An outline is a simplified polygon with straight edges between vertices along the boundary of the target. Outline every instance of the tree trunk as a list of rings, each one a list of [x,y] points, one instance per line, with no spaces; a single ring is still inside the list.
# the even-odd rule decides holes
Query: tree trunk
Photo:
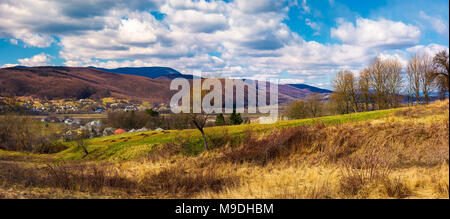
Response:
[[[200,129],[200,131],[201,131],[204,143],[204,146],[205,150],[208,150],[208,146],[206,137],[204,132],[203,129]]]

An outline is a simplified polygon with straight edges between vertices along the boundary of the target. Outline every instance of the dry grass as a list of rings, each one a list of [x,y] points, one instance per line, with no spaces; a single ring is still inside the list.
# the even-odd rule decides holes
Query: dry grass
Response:
[[[328,126],[318,123],[313,125],[287,128],[279,128],[267,133],[255,133],[249,130],[239,145],[235,145],[232,137],[225,133],[210,137],[214,149],[195,156],[185,156],[191,143],[188,137],[180,138],[176,141],[154,148],[147,159],[113,163],[69,163],[45,165],[46,161],[37,162],[32,159],[19,160],[14,157],[4,157],[0,162],[0,197],[35,197],[38,192],[38,197],[65,197],[70,192],[69,197],[148,198],[285,198],[303,199],[374,198],[396,199],[401,198],[449,198],[449,132],[448,101],[436,103],[430,106],[407,109],[393,117],[375,121]],[[24,189],[34,190],[28,196],[23,193]],[[18,188],[13,191],[4,188]],[[17,190],[17,196],[10,193]],[[39,193],[35,188],[41,188]]]

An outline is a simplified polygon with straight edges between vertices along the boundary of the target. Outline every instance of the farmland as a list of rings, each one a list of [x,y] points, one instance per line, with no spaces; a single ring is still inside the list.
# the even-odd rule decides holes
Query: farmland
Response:
[[[4,151],[0,151],[0,197],[5,198],[301,198],[321,199],[326,198],[448,198],[449,185],[448,146],[449,115],[448,100],[436,102],[428,106],[421,106],[281,122],[269,125],[252,124],[228,127],[213,127],[205,129],[212,149],[204,152],[200,133],[196,130],[172,130],[157,132],[128,133],[87,140],[87,156],[76,142],[65,143],[68,149],[55,154],[38,154]]]

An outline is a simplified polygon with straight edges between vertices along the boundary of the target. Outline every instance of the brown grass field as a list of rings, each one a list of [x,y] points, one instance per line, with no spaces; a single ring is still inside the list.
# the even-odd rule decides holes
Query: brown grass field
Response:
[[[314,124],[280,128],[274,128],[267,132],[255,132],[250,129],[244,132],[241,143],[233,144],[233,137],[224,134],[219,138],[211,139],[215,149],[195,155],[187,155],[182,153],[189,145],[189,140],[180,138],[156,147],[144,158],[121,161],[82,160],[70,161],[62,159],[56,155],[40,155],[15,152],[0,151],[0,198],[189,198],[220,199],[229,198],[258,199],[265,198],[290,199],[449,199],[449,103],[447,99],[430,105],[400,109],[383,118],[339,124],[325,124],[318,122]]]

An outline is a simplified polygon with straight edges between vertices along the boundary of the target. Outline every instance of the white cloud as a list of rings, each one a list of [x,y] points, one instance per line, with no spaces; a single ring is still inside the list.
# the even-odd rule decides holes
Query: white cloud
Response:
[[[180,28],[185,29],[190,32],[197,33],[214,33],[212,32],[228,29],[228,21],[225,16],[221,14],[211,13],[205,13],[200,11],[190,10],[186,10],[182,11],[178,11],[174,13],[172,11],[172,16],[168,17],[168,21],[173,25]]]
[[[377,57],[381,59],[382,60],[391,59],[398,60],[401,64],[403,68],[406,68],[408,64],[408,57],[404,57],[406,56],[403,54],[393,53],[395,54],[380,53]]]
[[[155,34],[156,31],[152,24],[141,21],[137,19],[123,19],[118,29],[118,36],[121,42],[133,44],[134,43],[140,44],[143,43],[152,43],[156,42],[157,38]]]
[[[277,11],[283,7],[284,7],[285,2],[284,1],[276,0],[236,0],[237,5],[238,9],[242,10],[243,12],[250,13],[257,13],[266,12]]]
[[[72,2],[49,0],[0,0],[0,38],[15,39],[22,40],[26,46],[48,47],[58,39],[58,45],[61,49],[59,55],[70,66],[95,66],[111,68],[130,66],[169,66],[188,74],[201,72],[212,75],[220,74],[226,77],[253,78],[267,76],[278,76],[299,82],[312,80],[322,82],[330,81],[337,71],[345,69],[357,71],[378,55],[406,57],[409,52],[414,50],[421,34],[418,28],[412,25],[383,19],[375,20],[360,18],[353,24],[338,18],[338,27],[331,29],[331,36],[343,42],[336,44],[325,44],[313,41],[306,41],[297,33],[292,31],[284,22],[288,17],[287,5],[296,5],[304,13],[316,12],[303,0],[238,0],[229,2],[200,0],[196,1],[174,0],[129,1],[87,0]],[[33,65],[51,64],[50,57],[44,53],[37,56],[21,60],[24,64]],[[325,32],[323,24],[311,19],[305,19],[306,24],[312,28],[316,33]],[[148,12],[156,10],[162,12],[164,19],[158,20]],[[404,54],[397,50],[412,47]],[[429,45],[428,49],[434,48]]]
[[[306,23],[307,27],[308,26],[316,32],[312,35],[320,35],[320,29],[321,29],[319,24],[316,22],[314,22],[309,19],[305,19]]]
[[[4,66],[3,64],[1,68],[3,68],[14,67],[18,65],[19,64],[4,64]]]
[[[305,80],[301,79],[280,79],[279,82],[281,84],[301,84],[305,83]]]
[[[449,32],[448,25],[444,20],[438,17],[435,17],[427,15],[425,12],[421,11],[420,10],[419,16],[420,14],[420,17],[427,21],[431,26],[433,30],[434,30],[438,33],[445,36],[448,36]]]
[[[49,65],[50,63],[50,59],[48,54],[42,53],[40,54],[39,54],[29,58],[19,59],[18,58],[18,63],[19,61],[20,65],[32,67],[35,66],[42,66]]]
[[[307,0],[302,0],[301,7],[303,11],[303,13],[309,14],[311,11],[310,7],[307,5]]]
[[[355,25],[351,23],[340,20],[338,20],[338,28],[331,28],[331,37],[338,39],[344,43],[368,47],[378,47],[388,49],[392,49],[403,48],[417,44],[421,35],[420,29],[410,24],[405,24],[401,22],[397,22],[384,19],[376,20],[378,21],[362,18],[358,18]]]
[[[407,52],[412,53],[427,53],[432,56],[443,50],[449,50],[449,48],[445,46],[437,44],[430,44],[426,46],[422,45],[419,45],[406,49]]]
[[[32,47],[45,48],[51,46],[51,45],[54,41],[54,40],[51,36],[42,34],[37,34],[31,33],[25,32],[27,33],[15,33],[14,36],[15,37],[21,40],[27,45]]]
[[[18,45],[18,40],[16,39],[10,39],[10,43],[16,45]]]

